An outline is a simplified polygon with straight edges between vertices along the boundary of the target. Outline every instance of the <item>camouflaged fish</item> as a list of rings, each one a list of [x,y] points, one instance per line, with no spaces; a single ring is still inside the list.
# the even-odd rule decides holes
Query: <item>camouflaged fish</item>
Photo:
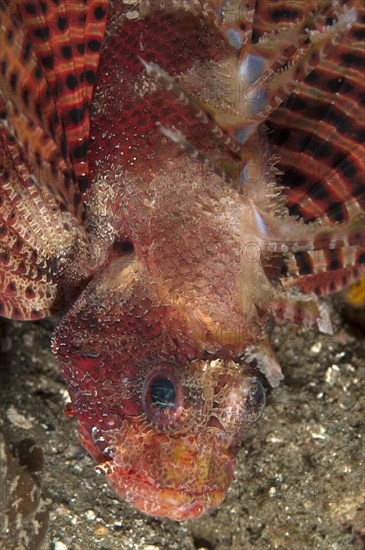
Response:
[[[365,10],[360,2],[323,1],[139,0],[112,1],[100,0],[1,0],[1,131],[2,153],[0,208],[0,313],[12,319],[37,320],[59,311],[65,312],[52,342],[71,397],[70,413],[77,418],[82,442],[119,495],[144,512],[180,520],[196,516],[221,503],[233,477],[234,460],[246,431],[259,417],[264,406],[263,378],[276,387],[283,376],[269,344],[274,324],[286,320],[331,333],[329,314],[316,296],[337,292],[359,279],[364,272],[364,45]]]

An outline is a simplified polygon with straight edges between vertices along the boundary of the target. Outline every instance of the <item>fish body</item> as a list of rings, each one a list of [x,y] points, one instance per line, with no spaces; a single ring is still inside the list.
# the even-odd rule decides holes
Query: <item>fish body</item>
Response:
[[[2,35],[8,44],[3,54],[2,120],[3,167],[0,210],[1,221],[0,314],[11,318],[37,319],[61,309],[65,312],[53,340],[53,349],[60,364],[71,399],[70,414],[77,417],[81,441],[121,497],[147,513],[180,520],[196,516],[221,503],[233,477],[234,460],[247,429],[260,417],[265,403],[263,378],[276,387],[283,377],[269,342],[274,323],[287,320],[329,333],[332,329],[328,313],[316,296],[340,290],[362,277],[364,260],[363,126],[359,117],[363,85],[359,66],[363,60],[360,46],[364,13],[359,3],[314,3],[307,14],[299,4],[291,11],[269,10],[265,3],[202,2],[164,4],[104,2],[18,2],[2,4]]]

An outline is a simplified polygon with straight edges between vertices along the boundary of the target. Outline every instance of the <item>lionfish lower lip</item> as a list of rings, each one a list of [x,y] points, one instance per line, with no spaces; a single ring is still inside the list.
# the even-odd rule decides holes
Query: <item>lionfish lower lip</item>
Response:
[[[207,495],[211,495],[222,491],[222,488],[213,485],[209,487],[205,485],[204,490],[197,490],[181,488],[182,489],[175,489],[167,487],[162,487],[145,477],[139,475],[136,477],[133,476],[133,472],[124,469],[120,467],[116,467],[116,468],[113,472],[113,477],[117,475],[118,479],[133,480],[138,483],[138,484],[153,490],[155,495],[159,492],[169,491],[169,492],[197,499],[200,499]],[[227,473],[231,475],[231,465],[227,466]]]

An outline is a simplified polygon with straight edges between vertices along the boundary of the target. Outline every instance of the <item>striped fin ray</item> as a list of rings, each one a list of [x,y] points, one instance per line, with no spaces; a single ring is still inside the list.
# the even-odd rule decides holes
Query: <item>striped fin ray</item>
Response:
[[[298,93],[304,79],[310,74],[326,55],[334,49],[353,25],[357,15],[356,10],[345,7],[334,12],[331,24],[327,24],[327,17],[333,10],[333,4],[320,3],[320,7],[311,14],[283,29],[281,33],[273,32],[262,37],[258,43],[243,45],[240,57],[232,55],[231,59],[222,63],[218,60],[210,72],[215,73],[215,82],[207,71],[207,86],[221,88],[221,97],[218,103],[214,97],[208,102],[199,91],[190,90],[204,111],[210,114],[221,128],[244,146],[255,131],[258,125],[268,118],[293,92]],[[192,83],[185,79],[185,85],[188,89],[192,87]]]
[[[360,241],[359,245],[346,246],[339,248],[332,248],[326,247],[321,250],[319,249],[302,252],[298,252],[290,255],[290,257],[286,262],[286,274],[290,277],[299,277],[299,276],[325,273],[342,269],[354,268],[365,263],[365,249]]]
[[[304,250],[288,254],[283,263],[281,275],[281,282],[284,287],[294,286],[307,293],[313,292],[317,295],[325,295],[340,291],[360,278],[364,272],[365,266],[365,225],[363,220],[351,225],[354,229],[350,230],[351,224],[339,226],[333,226],[333,230],[342,229],[343,235],[339,234],[337,239],[329,237],[329,227],[323,227],[318,235],[318,242],[314,241],[312,250]]]
[[[325,223],[348,222],[365,210],[365,191],[362,181],[365,166],[364,147],[363,142],[356,140],[357,135],[360,140],[365,131],[365,125],[360,113],[359,103],[353,102],[350,109],[341,112],[341,103],[339,99],[334,106],[318,99],[311,101],[315,94],[304,90],[300,98],[293,98],[286,111],[281,113],[285,121],[285,128],[281,128],[283,122],[275,112],[269,124],[271,128],[278,130],[280,122],[280,130],[274,138],[278,147],[280,159],[278,164],[284,173],[282,182],[289,187],[288,196],[289,213],[301,216],[307,221],[320,220]],[[328,115],[325,120],[313,121],[316,114],[322,111],[327,108]],[[297,108],[308,109],[309,116],[294,112]]]
[[[324,284],[327,276],[332,277],[332,273],[345,270],[349,277],[357,276],[359,266],[365,265],[365,214],[356,216],[348,223],[330,225],[311,223],[299,223],[284,215],[273,222],[269,231],[270,220],[257,211],[257,217],[263,229],[263,236],[266,240],[264,244],[263,257],[269,277],[279,278],[284,286],[287,285],[286,277],[293,279],[322,274]],[[340,279],[336,278],[337,289]],[[347,277],[341,281],[346,284]],[[276,231],[277,237],[272,239]],[[273,263],[272,258],[276,258]]]
[[[279,0],[275,2],[268,2],[264,0],[256,0],[252,38],[252,42],[256,43],[266,35],[271,34],[275,32],[280,33],[286,29],[288,25],[304,19],[308,13],[318,10],[318,0],[307,0],[303,1],[297,0]]]
[[[332,323],[331,325],[329,314],[324,304],[320,304],[314,294],[303,295],[286,292],[285,294],[277,292],[277,296],[273,298],[272,308],[275,318],[283,321],[290,322],[310,328],[318,328],[322,333],[333,334]]]
[[[365,265],[361,265],[354,267],[341,269],[331,272],[295,277],[290,277],[286,279],[282,279],[282,284],[285,288],[290,287],[294,287],[299,288],[302,292],[307,293],[311,292],[317,295],[317,296],[328,295],[338,292],[358,281],[365,273]]]
[[[202,0],[200,0],[204,10],[214,23],[226,37],[229,44],[240,53],[243,47],[251,43],[255,10],[256,0],[241,1],[239,0],[214,0],[207,3]]]
[[[364,140],[365,136],[365,121],[362,113],[363,109],[365,83],[363,78],[364,52],[365,8],[357,2],[348,2],[349,6],[354,5],[358,15],[353,26],[336,47],[321,58],[319,63],[300,86],[283,105],[273,112],[268,121],[270,130],[269,139],[279,157],[277,166],[282,173],[280,180],[285,189],[289,214],[306,222],[317,221],[318,224],[302,224],[309,237],[307,245],[312,241],[312,246],[303,246],[289,252],[283,260],[281,284],[285,287],[295,287],[306,293],[324,295],[339,291],[358,279],[364,271],[365,252],[364,245],[365,237],[364,232],[365,188],[363,180],[365,160]],[[283,21],[285,11],[283,7],[278,13]]]
[[[365,157],[365,121],[363,115],[365,88],[363,73],[365,65],[364,56],[365,7],[355,2],[358,15],[355,23],[349,32],[341,41],[338,47],[323,59],[302,85],[298,94],[294,95],[270,117],[269,126],[272,131],[269,138],[280,156],[278,166],[284,173],[281,181],[287,188],[288,207],[291,215],[299,216],[306,221],[321,220],[323,224],[329,224],[349,222],[365,211],[365,188],[363,180]]]
[[[310,74],[331,49],[337,44],[353,25],[356,18],[356,11],[347,9],[337,15],[337,21],[330,25],[324,26],[328,9],[307,17],[303,21],[289,26],[287,30],[283,30],[280,34],[276,33],[263,37],[253,50],[259,56],[263,59],[263,71],[254,82],[248,82],[251,86],[250,92],[263,95],[262,108],[257,108],[257,112],[253,112],[251,124],[260,122],[269,117],[288,96],[292,92],[296,93],[305,77]],[[322,21],[322,29],[313,31],[308,30],[313,26],[318,29]],[[243,57],[249,60],[251,53]]]
[[[65,167],[65,163],[54,142],[50,136],[44,132],[42,128],[35,124],[33,120],[16,110],[11,102],[4,103],[0,97],[0,107],[4,116],[2,123],[3,156],[13,156],[14,160],[19,158],[19,165],[25,167],[25,179],[32,182],[34,186],[38,185],[45,188],[62,204],[64,209],[72,213],[81,225],[84,215],[84,211],[79,192],[68,171]]]
[[[18,20],[10,15],[10,8],[1,0],[0,4],[1,16],[1,25],[2,47],[0,52],[1,66],[1,85],[0,92],[5,102],[12,102],[16,111],[15,115],[22,113],[43,129],[46,134],[52,137],[60,151],[64,149],[63,134],[60,120],[43,70],[39,63],[30,40],[23,31]]]
[[[75,3],[72,8],[67,2],[54,3],[50,1],[41,3],[41,13],[38,22],[42,24],[44,45],[48,46],[49,62],[54,72],[55,83],[52,89],[60,119],[62,120],[71,161],[76,174],[77,173],[73,151],[76,146],[83,141],[85,132],[82,124],[71,128],[66,122],[68,104],[72,102],[76,109],[83,109],[83,90],[77,86],[76,78],[77,69],[81,66],[76,64],[71,46],[72,34],[72,29],[79,13],[80,3]],[[80,14],[82,24],[82,15]]]
[[[56,175],[53,181],[47,181],[50,173],[44,165],[38,170],[27,161],[17,143],[3,128],[1,131],[2,157],[1,191],[7,195],[12,203],[15,216],[21,214],[18,218],[20,225],[17,231],[24,239],[27,234],[27,227],[31,228],[35,225],[42,225],[42,219],[46,219],[50,211],[55,213],[54,224],[49,223],[46,230],[40,231],[33,245],[41,245],[40,240],[49,248],[51,240],[57,238],[53,244],[52,253],[56,253],[62,246],[63,233],[61,229],[62,225],[57,226],[57,211],[64,212],[63,218],[69,218],[70,227],[77,225],[81,228],[81,223],[69,207],[69,202],[63,193],[63,189],[67,188],[67,184],[60,183],[61,187],[58,192],[54,181],[57,177],[64,178],[61,174]],[[78,196],[74,196],[75,208],[78,204]],[[19,232],[22,226],[25,233]],[[15,225],[7,220],[10,226]],[[61,224],[62,216],[58,222]]]
[[[19,142],[22,146],[24,152],[33,164],[39,163],[40,155],[40,151],[42,151],[42,158],[46,163],[50,165],[53,175],[57,169],[63,173],[67,173],[67,166],[63,156],[60,151],[55,141],[38,125],[30,118],[22,112],[10,101],[3,103],[0,99],[0,106],[2,106],[3,119],[3,123]]]
[[[6,154],[21,155],[23,164],[26,160],[28,173],[37,181],[48,188],[65,207],[82,221],[83,209],[78,191],[69,174],[69,167],[66,163],[65,157],[66,143],[60,119],[44,72],[36,56],[31,42],[23,32],[17,20],[9,15],[10,9],[3,2],[1,24],[1,40],[4,45],[0,54],[2,67],[0,97],[1,123],[4,129],[3,138],[7,144]],[[16,141],[20,149],[15,146]]]
[[[89,109],[106,21],[108,0],[100,0],[96,2],[75,2],[71,0],[61,0],[56,3],[50,0],[29,2],[18,0],[18,4],[24,25],[30,36],[37,55],[44,70],[65,132],[68,154],[73,166],[74,173],[83,192],[86,185],[88,170],[86,156],[90,122],[89,117]]]

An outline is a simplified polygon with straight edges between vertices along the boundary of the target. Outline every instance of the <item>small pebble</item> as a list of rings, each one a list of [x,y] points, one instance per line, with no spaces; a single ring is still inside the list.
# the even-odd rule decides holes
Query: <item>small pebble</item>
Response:
[[[92,510],[88,510],[85,515],[87,520],[90,521],[91,521],[95,520],[96,516],[95,512]]]
[[[13,406],[10,406],[7,411],[6,414],[9,421],[15,426],[22,429],[29,430],[34,427],[30,419],[26,418],[25,415]]]
[[[325,374],[325,380],[327,384],[333,385],[338,377],[340,372],[340,369],[337,364],[333,364],[332,366],[328,368]]]
[[[317,342],[313,344],[310,349],[311,352],[317,354],[321,351],[322,347],[322,343],[321,342]]]
[[[104,526],[99,524],[99,526],[98,524],[94,530],[95,535],[100,536],[102,536],[108,534],[108,529]]]
[[[85,454],[85,452],[82,446],[77,444],[73,444],[75,445],[70,445],[70,446],[67,451],[67,456],[68,456],[73,459],[77,459],[80,460]]]

